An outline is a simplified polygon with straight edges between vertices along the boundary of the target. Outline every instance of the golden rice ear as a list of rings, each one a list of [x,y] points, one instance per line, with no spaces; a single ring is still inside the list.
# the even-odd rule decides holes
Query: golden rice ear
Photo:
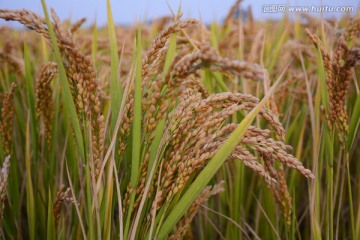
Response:
[[[17,21],[21,23],[30,29],[42,34],[45,38],[49,40],[50,39],[45,19],[40,16],[37,14],[31,11],[25,10],[18,10],[0,9],[0,18],[2,18],[8,21]]]
[[[243,1],[241,0],[236,0],[235,2],[230,9],[226,17],[225,18],[223,25],[225,27],[229,27],[227,26],[231,25],[231,23],[234,17],[235,12],[239,9],[240,3]]]
[[[91,135],[92,165],[91,170],[95,175],[97,177],[99,173],[102,162],[102,156],[105,139],[105,126],[104,117],[101,111],[101,103],[99,95],[100,91],[95,68],[90,57],[83,54],[81,50],[77,46],[73,37],[70,31],[67,32],[60,28],[60,20],[53,9],[50,10],[54,21],[54,30],[59,43],[59,48],[64,62],[67,62],[66,71],[70,84],[73,96],[75,100],[78,113],[83,116],[89,121]]]
[[[45,134],[49,147],[51,142],[53,113],[54,111],[54,105],[52,99],[52,90],[50,85],[52,80],[58,72],[57,64],[54,62],[50,62],[42,66],[40,73],[36,81],[36,112],[38,120],[42,115],[44,126]]]
[[[165,29],[160,33],[158,35],[152,43],[150,47],[142,61],[142,86],[144,87],[146,82],[157,73],[159,69],[158,69],[160,64],[165,61],[165,56],[167,48],[168,41],[171,35],[178,32],[183,29],[189,26],[197,23],[198,21],[194,19],[188,19],[181,22],[180,19],[181,15],[176,15],[175,22]]]
[[[360,29],[360,17],[357,17],[351,21],[350,22],[346,28],[344,32],[344,38],[345,42],[350,42],[354,37],[358,37],[358,36]]]
[[[218,149],[224,142],[232,131],[237,127],[237,124],[231,124],[220,127],[228,117],[240,110],[252,111],[250,110],[257,105],[258,100],[251,95],[247,95],[235,93],[222,93],[210,95],[208,98],[203,99],[200,93],[195,94],[186,94],[182,96],[180,103],[170,117],[170,122],[168,126],[170,139],[167,150],[164,154],[166,172],[164,171],[161,180],[163,198],[158,202],[161,204],[165,201],[170,201],[184,186],[189,179],[191,175],[198,173],[216,153]],[[262,130],[254,127],[250,127],[241,141],[241,145],[233,152],[230,158],[236,158],[244,161],[245,164],[264,177],[265,181],[270,185],[277,180],[277,175],[275,169],[273,174],[269,168],[262,168],[261,164],[257,163],[255,159],[251,160],[252,154],[245,149],[248,148],[264,157],[264,162],[267,159],[277,160],[289,167],[294,168],[307,177],[312,178],[314,177],[310,170],[306,169],[295,157],[287,153],[288,147],[282,141],[276,141],[269,136],[269,130]],[[285,136],[285,131],[275,115],[269,110],[265,108],[259,114],[270,123],[282,138]]]
[[[89,120],[91,135],[92,156],[94,164],[94,169],[91,170],[97,175],[102,162],[102,155],[105,139],[105,126],[103,114],[101,112],[101,103],[99,95],[100,91],[94,66],[90,57],[83,54],[76,44],[70,30],[66,31],[61,28],[60,20],[53,9],[51,9],[51,14],[53,21],[53,26],[62,58],[65,63],[66,71],[67,76],[70,82],[70,87],[79,115],[84,117]],[[18,21],[33,30],[43,35],[48,40],[50,39],[45,19],[30,11],[24,10],[0,10],[0,18],[13,21]]]
[[[53,203],[53,211],[55,222],[55,227],[57,228],[59,224],[60,216],[62,210],[65,204],[68,203],[78,204],[77,200],[73,198],[71,194],[71,190],[69,187],[67,188],[66,189],[64,185],[62,185],[56,195],[55,199]]]
[[[319,49],[321,53],[324,66],[327,76],[326,83],[328,88],[329,102],[328,100],[329,110],[325,113],[330,130],[334,127],[339,131],[338,137],[343,149],[347,140],[348,130],[348,119],[345,101],[350,84],[351,74],[353,68],[359,65],[360,51],[358,48],[349,48],[347,42],[355,35],[359,32],[360,28],[359,20],[357,20],[348,26],[347,30],[342,34],[336,42],[335,51],[332,57],[325,48],[324,45],[316,34],[311,33],[309,29],[305,29],[306,33],[315,46],[315,47]]]
[[[174,65],[171,73],[170,74],[174,80],[173,85],[175,87],[179,85],[181,81],[201,68],[208,68],[214,71],[218,71],[239,76],[243,76],[248,79],[259,80],[263,80],[264,74],[267,71],[256,64],[249,63],[245,61],[234,60],[227,58],[219,56],[215,49],[208,44],[204,44],[198,50],[186,55]]]
[[[13,43],[9,42],[5,42],[4,47],[1,51],[0,49],[0,61],[1,65],[6,64],[10,67],[10,70],[16,72],[18,76],[22,78],[23,77],[25,76],[24,69],[24,61],[18,56],[13,51],[14,48]]]
[[[12,146],[13,138],[13,129],[14,107],[14,93],[16,85],[17,84],[13,83],[11,85],[10,91],[5,93],[3,99],[3,101],[1,111],[1,117],[0,128],[1,138],[3,150],[6,155],[10,155]]]
[[[4,207],[5,207],[5,202],[7,197],[8,183],[8,179],[10,167],[10,155],[7,155],[4,160],[2,168],[0,170],[0,224],[2,223]]]
[[[86,18],[83,18],[79,20],[73,24],[70,31],[72,32],[70,33],[73,33],[77,31],[86,21]]]

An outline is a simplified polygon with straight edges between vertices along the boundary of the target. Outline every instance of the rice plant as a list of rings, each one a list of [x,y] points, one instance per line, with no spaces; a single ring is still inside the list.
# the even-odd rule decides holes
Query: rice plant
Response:
[[[1,92],[0,157],[2,164],[0,175],[0,218],[2,239],[320,239],[360,239],[360,153],[359,143],[360,99],[359,95],[360,35],[360,16],[345,15],[337,20],[318,18],[304,14],[301,19],[292,19],[285,15],[283,19],[264,22],[255,20],[250,9],[245,19],[236,15],[241,1],[236,1],[223,21],[207,25],[196,19],[183,19],[180,8],[169,16],[124,27],[115,25],[109,0],[107,4],[108,26],[83,27],[86,18],[73,23],[57,16],[56,9],[49,9],[42,0],[43,13],[20,10],[0,9],[1,21],[16,21],[25,26],[22,30],[0,26],[0,88]]]

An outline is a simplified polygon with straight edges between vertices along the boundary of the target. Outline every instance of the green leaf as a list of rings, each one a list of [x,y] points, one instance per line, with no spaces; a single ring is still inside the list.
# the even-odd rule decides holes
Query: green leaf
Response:
[[[283,47],[283,45],[288,35],[288,30],[286,29],[285,28],[280,37],[280,38],[273,42],[276,42],[276,45],[275,45],[271,54],[271,56],[269,59],[271,60],[267,68],[269,73],[271,73],[275,65],[276,64],[278,63],[278,59],[280,52],[280,51]]]
[[[141,67],[142,69],[141,60],[142,49],[141,44],[141,33],[140,28],[137,33],[136,44],[136,61],[137,63],[136,68],[135,83],[134,106],[134,110],[133,133],[132,157],[131,178],[131,183],[132,187],[135,187],[138,181],[139,175],[140,160],[141,142],[141,122],[142,114],[141,105],[142,97],[141,74]]]
[[[114,155],[114,151],[112,154],[112,158],[109,164],[108,165],[107,172],[106,177],[107,175],[104,198],[103,200],[105,205],[104,217],[103,215],[104,223],[104,224],[103,231],[104,229],[103,235],[104,239],[108,239],[109,240],[111,237],[112,221],[113,215],[112,217],[113,211],[112,213],[113,207],[113,201],[114,181],[113,177]]]
[[[142,112],[141,107],[142,93],[141,78],[142,62],[141,60],[142,58],[141,31],[140,27],[137,32],[136,43],[136,59],[135,82],[134,107],[134,114],[132,130],[132,147],[131,170],[131,175],[130,182],[132,188],[135,188],[137,184],[139,179],[140,169],[140,164],[141,142],[141,124]],[[128,213],[125,226],[124,233],[124,238],[127,239],[128,232],[130,227],[131,211],[135,198],[135,191],[133,191],[130,197],[130,203],[128,209]]]
[[[118,78],[118,68],[119,64],[118,51],[116,37],[116,30],[114,24],[111,7],[110,0],[107,0],[107,7],[108,29],[110,42],[111,58],[110,82],[110,88],[111,110],[111,130],[113,130],[116,124],[117,119],[120,108],[122,96],[122,90],[120,82]]]
[[[30,117],[31,139],[33,149],[37,149],[38,143],[37,137],[38,135],[36,127],[36,120],[35,103],[34,88],[33,83],[34,81],[32,75],[30,58],[28,45],[24,41],[24,58],[26,77],[26,85],[27,101],[27,105],[29,109]],[[34,151],[35,156],[34,154],[35,162],[37,159],[37,151]]]
[[[53,211],[53,205],[51,196],[51,192],[49,188],[48,195],[48,205],[47,230],[47,239],[50,240],[56,239],[56,234],[55,223]]]
[[[352,113],[350,122],[349,127],[347,140],[346,144],[346,148],[348,152],[351,150],[356,134],[357,134],[360,121],[360,93],[357,97],[354,107],[353,113]]]

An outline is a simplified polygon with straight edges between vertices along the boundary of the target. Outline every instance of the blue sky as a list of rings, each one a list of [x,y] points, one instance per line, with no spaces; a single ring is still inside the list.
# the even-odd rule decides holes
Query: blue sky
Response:
[[[171,14],[165,0],[112,0],[111,2],[115,23],[127,24],[140,19],[145,20],[160,16]],[[60,17],[60,19],[70,18],[74,21],[83,17],[87,17],[87,24],[91,25],[96,17],[99,26],[106,24],[106,0],[46,0],[48,7],[53,7]],[[190,17],[201,18],[207,23],[213,20],[222,20],[235,0],[182,0],[182,10],[185,17]],[[277,18],[282,16],[282,13],[263,13],[262,8],[268,4],[287,4],[290,6],[317,6],[321,5],[334,6],[353,6],[356,11],[359,6],[359,0],[346,0],[342,1],[332,0],[306,0],[302,1],[298,0],[264,0],[258,1],[244,0],[241,6],[245,8],[251,4],[254,14],[257,19]],[[0,8],[18,9],[25,8],[36,12],[42,15],[42,9],[40,0],[0,0]],[[180,0],[167,0],[174,10],[178,8]],[[12,26],[19,26],[14,23],[6,23],[0,19],[0,25],[6,24]],[[324,13],[325,16],[334,15],[339,15],[339,13],[330,12],[332,13]]]

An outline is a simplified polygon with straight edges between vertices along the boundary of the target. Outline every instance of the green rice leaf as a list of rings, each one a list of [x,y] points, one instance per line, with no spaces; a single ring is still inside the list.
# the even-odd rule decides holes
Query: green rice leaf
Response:
[[[32,75],[31,64],[29,54],[29,50],[28,46],[25,41],[24,44],[24,60],[25,64],[26,80],[26,84],[27,102],[29,110],[30,117],[31,139],[31,143],[33,148],[36,150],[38,145],[36,123],[35,103],[34,88],[33,83],[34,81]],[[37,151],[34,151],[34,155],[35,161],[37,158]]]
[[[121,102],[122,96],[122,90],[120,82],[118,78],[118,71],[119,61],[117,44],[116,39],[116,30],[114,24],[111,7],[110,0],[107,0],[107,7],[108,29],[110,42],[111,58],[110,82],[110,88],[111,110],[111,130],[113,130],[116,124],[118,113],[120,109]]]
[[[346,146],[347,151],[350,151],[354,142],[355,137],[358,131],[358,129],[360,121],[360,93],[357,97],[354,107],[354,109],[352,113],[350,122],[349,126],[349,130],[347,139]]]
[[[49,240],[56,239],[55,221],[54,218],[53,208],[53,204],[51,196],[51,192],[49,188],[48,195],[48,206],[47,223],[47,239]]]
[[[141,73],[142,67],[141,62],[142,64],[141,57],[142,52],[141,37],[141,32],[140,27],[137,32],[136,43],[136,58],[135,81],[134,108],[134,114],[132,130],[132,147],[131,170],[131,175],[130,179],[131,187],[135,188],[137,184],[139,179],[140,169],[141,139],[141,121],[142,117],[141,102],[142,98]],[[129,209],[128,213],[125,227],[124,232],[124,237],[126,240],[130,225],[130,211],[134,203],[135,197],[135,192],[133,191],[130,197],[130,203],[128,209]]]

